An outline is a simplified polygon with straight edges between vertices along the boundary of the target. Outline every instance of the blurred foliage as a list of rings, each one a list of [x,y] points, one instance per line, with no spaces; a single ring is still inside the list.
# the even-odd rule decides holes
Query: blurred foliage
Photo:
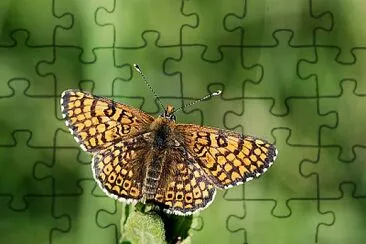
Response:
[[[223,89],[223,95],[185,109],[177,115],[178,122],[201,124],[234,130],[264,138],[276,143],[280,153],[276,164],[260,179],[226,191],[219,191],[213,204],[193,219],[192,243],[313,243],[316,239],[321,243],[363,243],[365,238],[365,161],[364,124],[366,117],[363,112],[365,88],[364,56],[363,2],[358,0],[346,1],[315,0],[279,1],[195,1],[159,0],[155,2],[130,0],[117,1],[1,0],[0,5],[0,124],[0,163],[3,174],[0,180],[0,243],[67,243],[114,243],[119,239],[121,226],[120,220],[126,213],[120,204],[109,198],[95,185],[90,168],[91,157],[80,150],[65,126],[60,113],[59,98],[62,91],[69,88],[81,88],[139,108],[153,115],[161,114],[161,108],[150,91],[132,67],[133,62],[140,65],[164,104],[170,103],[178,107],[217,89]]]

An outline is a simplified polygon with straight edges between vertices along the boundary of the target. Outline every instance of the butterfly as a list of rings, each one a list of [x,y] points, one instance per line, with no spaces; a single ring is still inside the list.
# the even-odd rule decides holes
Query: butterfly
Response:
[[[272,164],[276,158],[278,152],[274,145],[262,139],[225,130],[190,124],[178,124],[176,120],[174,107],[170,105],[166,106],[164,113],[156,118],[136,108],[102,97],[78,90],[65,90],[61,96],[61,111],[66,124],[72,134],[83,150],[93,154],[91,166],[94,177],[99,186],[108,196],[127,203],[150,202],[162,208],[165,212],[180,215],[189,215],[205,208],[214,200],[216,189],[224,189],[244,183],[263,174]]]

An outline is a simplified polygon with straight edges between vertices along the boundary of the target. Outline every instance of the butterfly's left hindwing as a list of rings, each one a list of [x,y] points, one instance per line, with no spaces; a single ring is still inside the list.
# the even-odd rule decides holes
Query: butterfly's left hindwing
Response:
[[[216,191],[215,187],[206,175],[203,169],[194,161],[189,156],[183,148],[179,149],[170,149],[170,150],[165,159],[165,166],[162,172],[162,176],[155,197],[155,202],[160,203],[166,212],[181,215],[185,215],[192,214],[207,207],[214,199]]]
[[[66,125],[68,126],[76,141],[81,145],[82,149],[90,152],[109,147],[116,141],[126,138],[132,137],[144,131],[155,118],[134,108],[105,98],[94,96],[88,93],[75,90],[67,90],[61,94],[61,112],[66,121]]]

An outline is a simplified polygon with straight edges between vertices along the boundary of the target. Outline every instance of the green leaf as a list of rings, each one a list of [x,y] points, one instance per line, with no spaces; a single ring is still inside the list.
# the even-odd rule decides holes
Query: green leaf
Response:
[[[164,224],[162,220],[158,214],[152,211],[144,213],[139,211],[132,211],[129,215],[128,219],[122,229],[123,233],[123,242],[128,241],[133,244],[146,243],[155,243],[160,244],[166,243],[165,238],[165,233]]]
[[[174,244],[178,243],[185,244],[191,244],[191,239],[192,229],[197,223],[197,217],[191,216],[179,216],[165,213],[157,206],[153,204],[149,204],[137,203],[135,206],[127,204],[123,204],[123,213],[121,217],[121,244],[128,244],[151,243],[163,243]]]

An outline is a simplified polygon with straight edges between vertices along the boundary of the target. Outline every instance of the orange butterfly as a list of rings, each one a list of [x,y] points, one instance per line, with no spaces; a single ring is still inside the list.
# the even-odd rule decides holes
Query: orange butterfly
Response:
[[[223,189],[238,185],[257,177],[264,173],[275,160],[277,153],[275,146],[262,139],[240,134],[225,130],[189,124],[179,124],[175,122],[174,108],[168,104],[162,116],[155,118],[133,107],[77,90],[67,90],[62,93],[61,100],[61,109],[67,125],[82,149],[93,154],[92,167],[94,178],[106,194],[114,198],[128,203],[140,201],[147,202],[152,202],[163,207],[166,212],[182,215],[191,214],[208,206],[213,200],[216,192],[216,188]],[[218,91],[200,100],[220,94]]]

